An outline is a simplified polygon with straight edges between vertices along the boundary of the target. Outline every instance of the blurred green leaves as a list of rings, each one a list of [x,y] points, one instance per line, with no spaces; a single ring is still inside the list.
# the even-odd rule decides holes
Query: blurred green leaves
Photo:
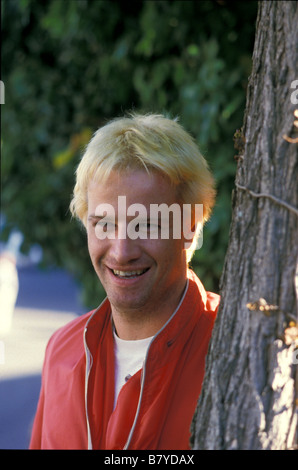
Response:
[[[86,146],[90,140],[92,136],[92,129],[86,128],[80,132],[72,135],[69,143],[68,147],[57,153],[53,156],[53,163],[54,169],[58,170],[64,167],[76,157],[77,153],[82,151]]]
[[[7,220],[5,238],[11,228],[16,227],[26,235],[24,249],[34,243],[39,243],[44,247],[44,264],[57,264],[69,270],[82,283],[84,300],[91,306],[97,305],[103,294],[89,260],[84,229],[71,219],[68,208],[74,183],[74,173],[84,148],[93,132],[109,119],[132,109],[144,112],[165,112],[172,116],[179,116],[182,124],[193,134],[216,176],[218,195],[214,215],[205,227],[203,248],[197,252],[192,264],[208,289],[217,290],[227,244],[231,210],[231,195],[236,167],[234,158],[233,137],[235,130],[242,125],[248,75],[250,71],[257,5],[255,1],[134,1],[48,0],[44,2],[33,0],[3,0],[2,5],[2,79],[5,84],[5,103],[2,107],[2,156],[1,161],[2,183],[2,210]]]

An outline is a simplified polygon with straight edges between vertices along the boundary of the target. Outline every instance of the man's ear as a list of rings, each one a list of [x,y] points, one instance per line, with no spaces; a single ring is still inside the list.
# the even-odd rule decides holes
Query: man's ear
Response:
[[[182,237],[183,239],[185,249],[189,249],[191,246],[193,242],[196,232],[196,225],[195,223],[191,226],[186,228],[185,226],[183,229]]]
[[[200,241],[203,231],[202,232],[203,226],[203,204],[195,204],[195,211],[191,211],[191,205],[186,203],[183,207],[183,234],[184,246],[188,249],[192,248],[193,250],[197,248],[197,243],[199,249],[202,244]]]
[[[197,222],[197,223],[193,225],[189,231],[185,233],[183,233],[184,245],[185,249],[189,250],[194,251],[197,249],[201,248],[203,239],[203,223],[201,222]]]

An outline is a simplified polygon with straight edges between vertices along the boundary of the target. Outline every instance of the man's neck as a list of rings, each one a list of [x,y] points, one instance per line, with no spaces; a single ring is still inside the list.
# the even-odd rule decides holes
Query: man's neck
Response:
[[[112,316],[115,329],[119,338],[126,340],[135,340],[142,339],[153,336],[160,330],[177,308],[186,289],[186,285],[184,285],[182,290],[178,291],[176,298],[170,303],[166,298],[163,303],[160,304],[158,308],[147,311],[147,309],[143,309],[124,311],[120,311],[112,305]]]

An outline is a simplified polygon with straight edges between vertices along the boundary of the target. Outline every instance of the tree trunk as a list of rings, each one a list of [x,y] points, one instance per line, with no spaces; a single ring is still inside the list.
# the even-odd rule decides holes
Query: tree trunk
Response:
[[[242,134],[237,137],[243,141],[243,151],[239,156],[233,199],[233,214],[230,232],[230,240],[221,281],[221,303],[207,357],[204,383],[192,425],[192,449],[286,449],[297,448],[297,366],[298,361],[297,310],[297,242],[298,238],[297,181],[297,146],[294,122],[295,100],[292,82],[298,78],[297,30],[298,20],[297,2],[285,1],[259,1],[252,71],[247,92],[247,103]]]

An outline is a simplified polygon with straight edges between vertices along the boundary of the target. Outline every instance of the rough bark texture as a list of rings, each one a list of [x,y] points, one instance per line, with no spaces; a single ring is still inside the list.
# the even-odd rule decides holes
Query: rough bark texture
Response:
[[[230,232],[230,239],[221,284],[222,299],[207,358],[205,379],[192,426],[192,449],[284,449],[297,448],[297,344],[297,282],[295,287],[295,276],[298,252],[297,207],[297,144],[287,141],[284,136],[295,137],[294,117],[293,112],[298,106],[291,103],[291,82],[298,78],[297,30],[298,18],[297,2],[285,1],[268,1],[259,3],[252,71],[247,92],[247,105],[244,118],[243,133],[245,139],[243,154],[239,156],[233,201],[233,214]],[[265,195],[275,196],[279,202]],[[284,206],[284,202],[294,208]]]

